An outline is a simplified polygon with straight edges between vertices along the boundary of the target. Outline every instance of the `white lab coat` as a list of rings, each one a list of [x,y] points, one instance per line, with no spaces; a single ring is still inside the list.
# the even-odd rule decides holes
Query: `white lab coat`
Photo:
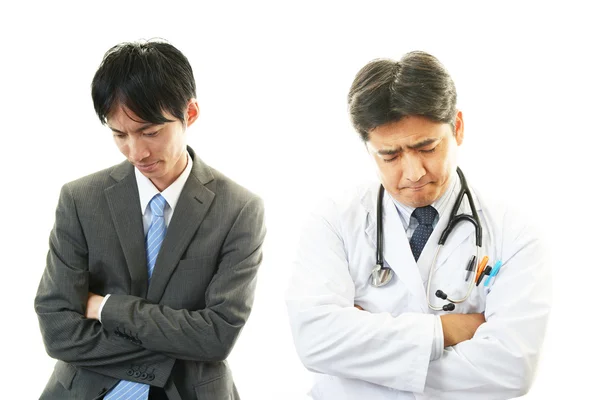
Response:
[[[427,276],[441,232],[445,228],[460,186],[458,181],[451,199],[435,228],[417,264],[413,258],[405,231],[392,199],[386,192],[383,203],[385,264],[394,271],[394,278],[386,287],[374,288],[369,285],[369,278],[376,261],[376,204],[378,183],[362,186],[339,200],[330,200],[311,215],[301,236],[293,273],[286,297],[294,341],[301,361],[316,377],[310,394],[315,400],[416,399],[507,399],[525,394],[532,383],[543,340],[550,308],[551,283],[549,267],[544,261],[540,241],[520,216],[504,207],[484,203],[471,186],[483,230],[483,245],[479,256],[489,255],[489,265],[500,259],[503,264],[492,286],[475,288],[467,301],[457,305],[454,313],[485,312],[486,322],[480,326],[472,339],[444,349],[440,358],[430,362],[434,329],[434,312],[428,308],[426,297]],[[432,281],[430,297],[433,305],[446,304],[434,296],[435,291],[440,288],[454,298],[461,298],[467,287],[464,274],[466,265],[475,250],[473,224],[459,223],[440,252]],[[459,212],[470,212],[466,195]],[[365,311],[354,308],[359,304]]]

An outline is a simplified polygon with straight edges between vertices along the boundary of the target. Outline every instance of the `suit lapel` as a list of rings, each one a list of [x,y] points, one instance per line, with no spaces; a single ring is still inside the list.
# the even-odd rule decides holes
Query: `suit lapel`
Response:
[[[206,215],[216,195],[204,185],[212,180],[213,176],[209,169],[195,154],[188,146],[189,151],[194,163],[189,177],[185,184],[170,222],[161,249],[157,258],[155,267],[148,291],[147,299],[154,303],[159,302],[171,276],[192,239]]]
[[[139,195],[133,167],[129,162],[123,162],[114,169],[110,176],[118,183],[105,189],[105,194],[109,207],[114,225],[124,254],[131,279],[130,294],[140,297],[144,297],[146,293],[148,280],[143,226],[139,200]]]

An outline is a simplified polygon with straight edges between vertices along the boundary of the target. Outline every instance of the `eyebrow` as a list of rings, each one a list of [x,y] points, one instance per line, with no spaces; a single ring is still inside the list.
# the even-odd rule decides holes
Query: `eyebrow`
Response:
[[[152,126],[154,126],[158,124],[150,123],[146,123],[136,130],[135,133],[139,133]],[[114,128],[109,125],[109,128],[113,131],[117,133],[123,134],[127,134],[115,128]]]
[[[415,144],[406,146],[407,148],[412,149],[419,149],[427,146],[439,140],[438,138],[430,138],[421,141]],[[396,148],[377,150],[377,154],[385,156],[394,155],[401,152],[402,151],[402,147],[398,147]]]

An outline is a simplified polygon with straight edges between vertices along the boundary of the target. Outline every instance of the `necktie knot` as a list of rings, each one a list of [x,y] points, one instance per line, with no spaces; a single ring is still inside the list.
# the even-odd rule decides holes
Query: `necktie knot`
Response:
[[[433,206],[429,206],[421,207],[415,209],[412,214],[417,220],[420,225],[426,225],[431,226],[438,214],[437,210]]]
[[[162,195],[161,194],[157,194],[151,199],[150,203],[150,207],[153,215],[157,217],[163,217],[164,215],[164,210],[166,205],[166,201]]]

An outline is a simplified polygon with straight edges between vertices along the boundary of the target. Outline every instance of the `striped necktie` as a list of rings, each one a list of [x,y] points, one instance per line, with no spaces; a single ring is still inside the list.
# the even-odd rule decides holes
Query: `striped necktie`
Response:
[[[167,201],[160,194],[156,194],[149,203],[152,213],[152,217],[148,232],[146,236],[146,248],[147,260],[148,280],[151,278],[160,249],[167,229],[164,217],[164,209]],[[125,380],[121,380],[104,398],[106,400],[147,400],[149,393],[149,385]]]
[[[166,203],[166,201],[161,194],[156,194],[150,202],[150,205],[152,213],[152,218],[146,238],[146,248],[147,260],[148,278],[150,281],[157,258],[167,229],[164,217],[164,210]]]

